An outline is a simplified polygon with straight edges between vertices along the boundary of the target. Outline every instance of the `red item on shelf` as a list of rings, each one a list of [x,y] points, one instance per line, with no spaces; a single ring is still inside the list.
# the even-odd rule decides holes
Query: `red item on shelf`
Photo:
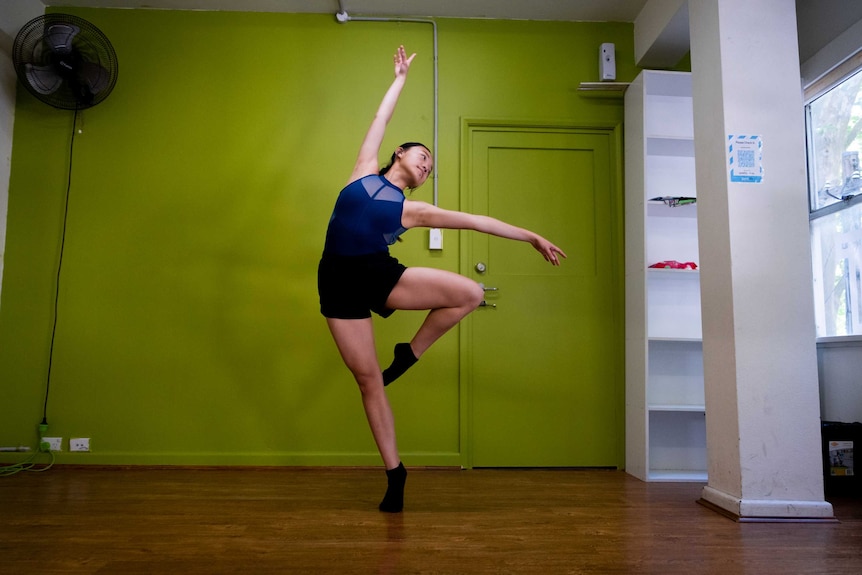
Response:
[[[694,270],[698,269],[696,263],[692,262],[679,262],[675,260],[668,260],[656,263],[649,266],[649,268],[664,269],[671,269],[682,270],[689,269]]]

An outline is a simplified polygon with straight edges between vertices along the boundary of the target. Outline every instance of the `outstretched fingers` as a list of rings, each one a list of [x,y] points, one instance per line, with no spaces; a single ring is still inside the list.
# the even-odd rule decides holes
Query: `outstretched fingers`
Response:
[[[556,266],[560,266],[560,256],[565,259],[567,256],[561,249],[547,240],[539,236],[533,243],[534,248],[541,253],[545,260]]]
[[[412,62],[416,55],[416,53],[414,53],[408,58],[402,44],[397,50],[394,56],[395,71],[395,75],[398,76],[406,75]]]

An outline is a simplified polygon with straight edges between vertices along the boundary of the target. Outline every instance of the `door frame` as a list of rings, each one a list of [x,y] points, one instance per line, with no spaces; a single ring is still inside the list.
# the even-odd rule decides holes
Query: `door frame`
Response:
[[[611,200],[612,237],[614,301],[614,339],[619,349],[625,350],[624,219],[623,158],[622,123],[585,122],[541,122],[467,118],[462,120],[459,209],[466,211],[473,196],[471,186],[473,171],[472,160],[472,147],[475,133],[496,132],[550,133],[606,135],[609,139]],[[459,447],[462,468],[469,469],[473,467],[473,381],[472,362],[473,322],[471,313],[460,322],[458,329],[459,341],[459,367],[460,421]],[[618,469],[623,469],[625,464],[625,358],[616,367],[612,382],[617,400],[617,431],[620,439],[615,457]],[[470,278],[470,241],[460,240],[459,273]]]

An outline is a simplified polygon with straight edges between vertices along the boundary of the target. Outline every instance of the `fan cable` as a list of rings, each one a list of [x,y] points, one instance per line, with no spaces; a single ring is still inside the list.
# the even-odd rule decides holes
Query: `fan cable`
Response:
[[[47,371],[45,397],[43,411],[42,425],[47,425],[47,415],[51,381],[56,332],[57,327],[61,273],[65,248],[66,233],[69,204],[69,200],[72,177],[73,156],[78,113],[78,107],[74,111],[71,139],[69,150],[67,181],[61,238],[55,285],[53,319]]]

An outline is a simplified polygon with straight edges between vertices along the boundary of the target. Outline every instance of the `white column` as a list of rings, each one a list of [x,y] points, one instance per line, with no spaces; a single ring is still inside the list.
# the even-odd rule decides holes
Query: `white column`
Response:
[[[703,499],[741,518],[832,518],[832,506],[824,500],[820,434],[819,398],[807,209],[805,141],[794,0],[689,0],[696,152],[709,481],[702,494]],[[731,182],[727,148],[729,135],[759,136],[762,146],[763,179],[760,183]]]
[[[637,66],[644,68],[663,68],[675,66],[689,51],[690,44],[689,35],[689,20],[687,0],[648,0],[634,22],[634,38],[635,60]]]

